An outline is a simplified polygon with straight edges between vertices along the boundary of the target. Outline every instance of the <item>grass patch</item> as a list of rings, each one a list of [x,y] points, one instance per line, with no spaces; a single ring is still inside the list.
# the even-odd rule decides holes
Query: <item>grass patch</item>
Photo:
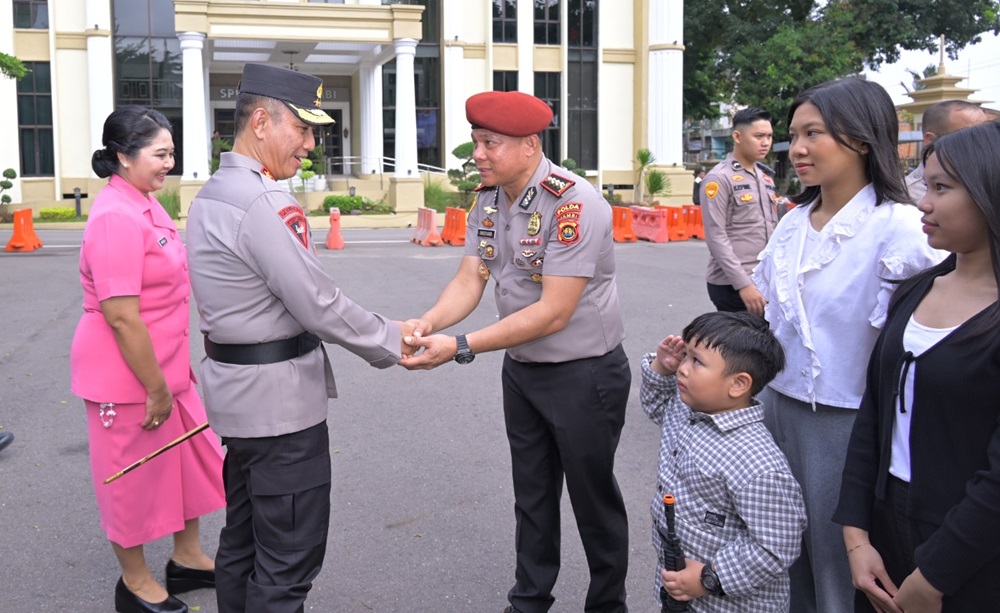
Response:
[[[180,204],[179,191],[172,189],[164,189],[157,192],[155,195],[160,204],[172,219],[179,220]]]

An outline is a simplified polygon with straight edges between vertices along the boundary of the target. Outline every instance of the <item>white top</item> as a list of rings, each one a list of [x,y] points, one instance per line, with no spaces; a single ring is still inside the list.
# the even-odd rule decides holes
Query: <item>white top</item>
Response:
[[[889,473],[909,483],[911,475],[909,437],[913,406],[915,372],[918,366],[917,362],[911,362],[904,370],[903,392],[898,398],[892,432],[892,440]],[[904,331],[903,348],[918,358],[942,340],[958,327],[942,328],[931,328],[921,325],[912,314]]]
[[[804,264],[816,249],[820,241],[820,232],[814,229],[810,223],[806,225],[806,235],[799,261],[800,268]]]
[[[874,188],[868,184],[819,231],[819,243],[806,258],[801,257],[810,225],[809,214],[816,202],[794,208],[782,218],[766,248],[760,254],[760,264],[754,269],[753,280],[768,302],[764,313],[786,353],[786,367],[769,385],[778,392],[806,403],[858,409],[862,395],[867,364],[880,328],[884,323],[889,299],[897,283],[942,260],[948,254],[930,248],[921,230],[920,213],[914,206],[888,202],[876,207]]]

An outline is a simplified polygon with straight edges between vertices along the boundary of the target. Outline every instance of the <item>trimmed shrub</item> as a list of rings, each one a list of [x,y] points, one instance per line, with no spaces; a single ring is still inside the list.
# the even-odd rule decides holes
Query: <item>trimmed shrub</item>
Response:
[[[340,209],[342,214],[350,214],[354,210],[364,210],[364,198],[361,196],[335,195],[329,195],[324,198],[322,206],[324,211],[328,214],[331,209],[336,208]]]
[[[46,221],[72,221],[76,219],[76,214],[75,207],[52,207],[50,208],[44,208],[39,211],[39,219]]]

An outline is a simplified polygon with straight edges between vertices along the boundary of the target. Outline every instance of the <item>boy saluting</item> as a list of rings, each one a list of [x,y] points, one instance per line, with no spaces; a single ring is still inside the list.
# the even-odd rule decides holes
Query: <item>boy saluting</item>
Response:
[[[658,599],[660,582],[675,601],[690,601],[690,611],[733,612],[772,612],[789,610],[789,567],[799,555],[806,516],[800,489],[785,459],[763,423],[763,405],[754,397],[784,366],[784,352],[763,318],[747,312],[718,312],[701,315],[684,329],[682,337],[668,336],[642,360],[641,403],[644,411],[661,429],[657,492],[652,505],[654,547],[661,548],[656,525],[664,525],[663,494],[674,495],[677,532],[685,554],[686,568],[670,573],[658,565],[656,591]]]

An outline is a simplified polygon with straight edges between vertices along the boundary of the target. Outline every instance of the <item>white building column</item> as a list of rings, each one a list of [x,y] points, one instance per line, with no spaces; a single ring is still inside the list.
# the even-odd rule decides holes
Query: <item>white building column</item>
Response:
[[[464,115],[464,103],[469,94],[465,72],[465,53],[463,35],[468,26],[464,23],[466,3],[455,3],[442,13],[444,46],[442,60],[443,93],[442,106],[444,127],[442,144],[445,156],[444,163],[445,168],[458,168],[464,160],[460,160],[451,155],[452,151],[461,144],[470,140],[470,127]]]
[[[648,24],[649,30],[649,44],[648,133],[649,148],[656,157],[658,166],[683,166],[682,130],[683,126],[683,0],[650,0]],[[674,185],[674,192],[680,186]]]
[[[360,67],[359,73],[360,105],[360,148],[360,167],[352,170],[356,175],[378,174],[381,170],[381,162],[383,147],[382,120],[381,67],[370,63],[363,63]]]
[[[4,143],[0,150],[0,171],[11,167],[18,173],[18,178],[13,181],[13,188],[5,194],[10,196],[14,204],[22,202],[19,125],[18,114],[16,110],[17,92],[17,83],[14,79],[0,78],[0,100],[4,100],[7,112],[0,114],[0,142]],[[9,55],[14,55],[14,45],[13,12],[8,5],[0,9],[0,51]],[[17,206],[12,206],[7,208],[8,213],[17,208],[22,208]]]
[[[89,132],[90,150],[95,151],[103,147],[102,138],[104,122],[114,109],[113,63],[114,59],[111,36],[112,30],[110,0],[86,0],[86,22],[88,81]]]
[[[394,40],[396,59],[395,145],[395,177],[400,178],[419,178],[417,156],[417,142],[414,62],[417,40],[404,38]]]
[[[183,181],[206,181],[209,175],[209,166],[208,143],[206,142],[207,122],[205,102],[206,96],[203,56],[202,51],[206,34],[198,32],[185,32],[178,34],[182,51],[183,118],[184,164]]]

